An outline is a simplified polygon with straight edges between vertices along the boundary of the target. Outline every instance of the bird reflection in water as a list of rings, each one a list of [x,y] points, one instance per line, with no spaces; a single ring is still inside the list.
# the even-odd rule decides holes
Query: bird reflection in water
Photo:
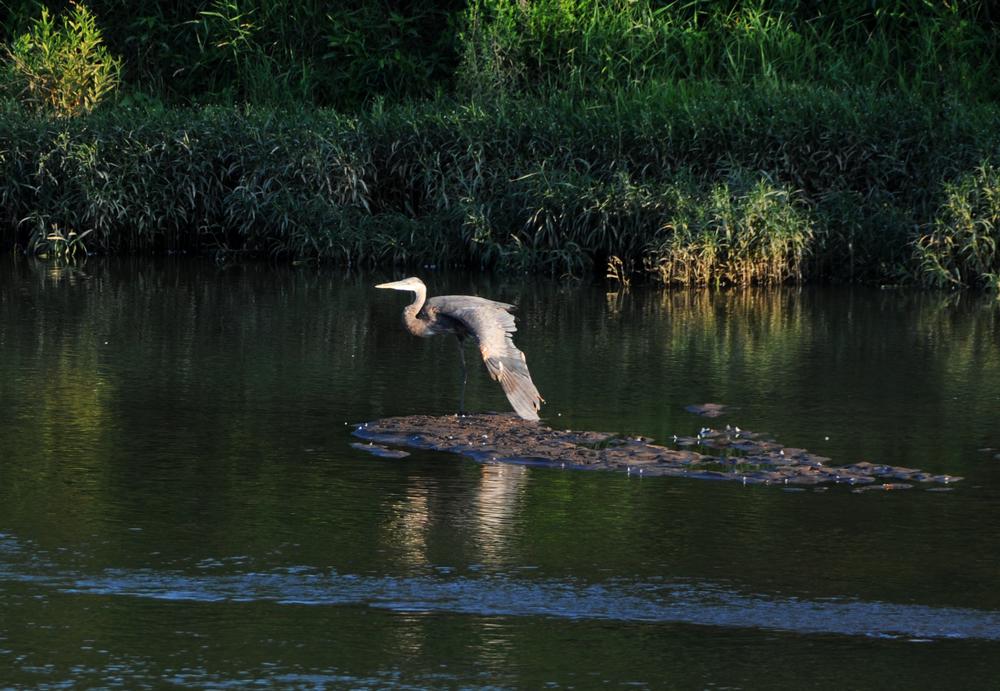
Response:
[[[383,542],[398,550],[398,557],[406,566],[419,568],[431,566],[427,551],[428,534],[431,521],[429,506],[429,491],[423,480],[407,486],[405,497],[397,499],[388,506],[388,517],[384,527],[386,535]]]
[[[521,499],[529,479],[529,471],[526,467],[501,464],[486,464],[481,466],[478,490],[474,500],[474,510],[472,517],[475,523],[471,528],[476,537],[480,563],[486,566],[497,566],[512,560],[510,552],[516,525],[516,516],[522,504]]]

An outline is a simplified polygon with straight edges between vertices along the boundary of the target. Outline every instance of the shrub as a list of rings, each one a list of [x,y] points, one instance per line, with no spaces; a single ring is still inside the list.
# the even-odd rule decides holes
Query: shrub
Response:
[[[666,218],[656,240],[652,240],[646,259],[647,267],[655,273],[662,283],[674,285],[728,285],[779,284],[789,280],[802,281],[805,260],[815,235],[812,220],[792,193],[776,187],[765,178],[755,179],[740,171],[730,182],[713,186],[708,192],[677,187],[672,196],[676,201]]]
[[[928,232],[920,237],[916,244],[916,253],[926,281],[939,286],[978,286],[1000,291],[1000,167],[986,163],[952,183],[945,185],[945,199]]]
[[[6,47],[8,62],[5,78],[5,90],[11,92],[22,103],[37,112],[48,112],[60,117],[73,116],[92,111],[104,97],[117,86],[122,62],[107,52],[93,16],[83,4],[73,2],[68,13],[56,20],[44,6],[40,16],[32,22],[30,30],[16,39],[12,45]]]

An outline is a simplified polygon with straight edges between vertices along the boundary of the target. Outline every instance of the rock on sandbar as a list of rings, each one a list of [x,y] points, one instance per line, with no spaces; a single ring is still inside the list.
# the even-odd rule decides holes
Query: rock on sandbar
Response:
[[[705,403],[703,404],[692,404],[685,407],[685,411],[710,418],[718,417],[728,412],[729,407],[723,404],[713,403]]]

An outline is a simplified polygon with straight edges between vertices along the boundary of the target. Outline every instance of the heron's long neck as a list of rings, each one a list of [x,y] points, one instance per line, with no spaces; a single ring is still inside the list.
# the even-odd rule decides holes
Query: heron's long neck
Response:
[[[426,300],[426,288],[423,286],[419,286],[414,290],[415,296],[413,302],[403,309],[403,318],[405,326],[410,333],[416,336],[427,336],[427,322],[417,317]]]

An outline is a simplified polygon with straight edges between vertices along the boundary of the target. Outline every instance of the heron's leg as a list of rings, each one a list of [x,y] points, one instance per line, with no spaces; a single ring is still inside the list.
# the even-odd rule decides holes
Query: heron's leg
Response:
[[[460,391],[459,414],[464,414],[464,397],[467,380],[467,371],[464,353],[464,346],[463,339],[459,337],[457,340],[462,373],[462,382]]]

